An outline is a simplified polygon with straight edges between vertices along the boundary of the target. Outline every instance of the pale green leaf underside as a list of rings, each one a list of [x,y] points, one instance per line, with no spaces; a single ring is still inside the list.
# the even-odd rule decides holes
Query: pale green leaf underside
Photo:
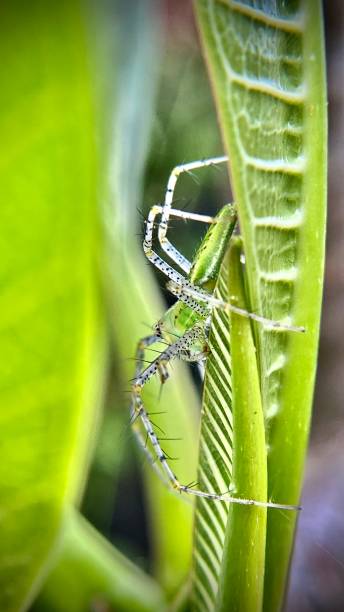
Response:
[[[278,502],[298,503],[309,425],[317,353],[323,274],[326,180],[326,137],[324,59],[320,2],[311,0],[265,2],[261,1],[196,0],[197,14],[214,87],[224,138],[229,153],[234,194],[238,207],[247,265],[248,284],[252,310],[275,320],[282,320],[307,327],[304,335],[273,331],[257,327],[263,405],[266,414],[269,445],[268,467],[269,497]],[[292,542],[294,520],[282,521],[277,513],[270,511],[268,522],[266,589],[266,609],[276,609],[280,605]]]
[[[239,182],[242,195],[239,211],[247,258],[254,273],[254,284],[250,285],[253,311],[276,320],[289,319],[293,314],[293,305],[298,268],[297,250],[304,213],[302,199],[305,158],[302,146],[304,135],[304,91],[302,58],[300,54],[302,42],[300,30],[302,24],[301,17],[288,8],[288,28],[283,30],[279,22],[273,24],[273,15],[286,18],[277,5],[267,24],[262,11],[256,19],[244,10],[250,3],[230,3],[202,2],[207,11],[208,23],[216,50],[217,67],[223,79],[221,91],[223,110],[231,127],[233,176],[234,186]],[[280,394],[288,335],[260,331],[264,337],[261,341],[265,349],[261,354],[263,375],[262,380],[266,417],[272,417],[280,408]],[[259,7],[259,3],[252,3],[253,8]],[[240,162],[240,169],[234,162]],[[301,325],[305,321],[295,321]]]

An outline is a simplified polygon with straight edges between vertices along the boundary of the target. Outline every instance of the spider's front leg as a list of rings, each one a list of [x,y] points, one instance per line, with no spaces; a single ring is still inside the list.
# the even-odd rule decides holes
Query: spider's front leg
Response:
[[[185,173],[190,173],[194,170],[206,167],[215,166],[229,161],[227,156],[221,156],[194,161],[183,164],[177,165],[172,171],[169,178],[163,206],[161,212],[161,219],[158,228],[158,236],[160,245],[167,255],[188,275],[191,268],[191,264],[171,243],[167,237],[168,225],[170,217],[178,217],[187,220],[192,220],[210,224],[216,222],[215,218],[207,215],[191,213],[184,211],[180,211],[172,208],[174,192],[178,178]]]
[[[158,238],[161,247],[166,254],[185,274],[189,274],[192,266],[191,262],[168,240],[167,236],[169,221],[170,217],[201,222],[210,225],[217,222],[216,218],[212,216],[185,211],[172,208],[174,192],[177,181],[180,175],[184,173],[189,173],[196,169],[218,165],[228,161],[228,156],[221,156],[212,158],[194,161],[176,166],[171,173],[168,182],[163,205],[155,205],[151,208],[147,219],[145,235],[143,246],[144,251],[148,259],[157,267],[170,278],[177,281],[183,277],[153,251],[153,232],[156,222],[156,217],[161,216],[158,225]],[[173,275],[178,275],[179,278],[172,278]]]

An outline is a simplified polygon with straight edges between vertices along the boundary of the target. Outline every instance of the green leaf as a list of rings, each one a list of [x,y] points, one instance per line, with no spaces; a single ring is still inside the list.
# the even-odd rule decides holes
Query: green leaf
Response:
[[[163,611],[165,607],[163,596],[158,587],[150,577],[128,560],[105,540],[81,515],[70,509],[66,514],[63,527],[62,538],[49,577],[32,609],[33,612],[85,612],[92,609],[103,608],[107,610],[145,612]]]
[[[2,145],[0,163],[2,197],[1,216],[1,321],[0,344],[3,357],[0,375],[1,411],[1,447],[0,489],[1,501],[0,583],[0,609],[8,611],[22,609],[32,596],[45,569],[60,524],[62,508],[66,500],[75,500],[81,492],[90,445],[90,433],[95,425],[95,412],[104,369],[104,341],[95,280],[94,256],[96,244],[95,158],[92,101],[86,45],[87,36],[82,3],[72,2],[46,3],[36,0],[29,3],[17,1],[1,3],[1,40],[2,70],[1,123]]]
[[[238,207],[245,252],[251,310],[270,318],[305,326],[305,335],[273,330],[260,326],[256,328],[262,395],[268,439],[268,498],[280,503],[298,503],[302,481],[310,418],[316,363],[323,279],[326,187],[326,125],[324,59],[321,10],[319,1],[305,0],[271,3],[258,3],[233,1],[197,0],[196,5],[202,38],[213,84],[224,138],[230,157],[234,195]],[[296,515],[290,515],[286,521],[281,513],[269,510],[265,594],[264,610],[277,610],[281,607],[292,546]]]

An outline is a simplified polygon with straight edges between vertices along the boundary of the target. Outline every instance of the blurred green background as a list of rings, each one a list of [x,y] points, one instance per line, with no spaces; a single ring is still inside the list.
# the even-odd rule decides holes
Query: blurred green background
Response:
[[[223,150],[210,89],[189,2],[143,0],[137,4],[120,1],[44,3],[36,0],[29,4],[18,0],[2,4],[1,182],[1,353],[0,389],[2,401],[2,458],[0,471],[2,538],[0,557],[3,609],[14,609],[21,597],[34,598],[39,586],[36,581],[51,554],[66,505],[79,505],[84,516],[117,548],[160,581],[172,595],[188,573],[190,558],[192,507],[164,491],[132,438],[129,425],[129,380],[133,374],[135,345],[171,302],[163,286],[165,280],[148,266],[140,247],[143,220],[152,204],[161,202],[170,171],[178,163],[222,154]],[[344,160],[344,101],[342,52],[344,24],[344,8],[339,1],[324,4],[327,36],[330,113],[330,168],[328,258],[323,323],[312,439],[287,609],[301,612],[342,610],[344,591],[343,452],[343,289],[344,285],[341,170]],[[147,393],[147,403],[169,412],[156,420],[170,436],[183,438],[170,452],[177,452],[176,472],[190,481],[195,477],[199,383],[198,371],[174,366],[171,379],[159,398],[159,385],[151,385]],[[182,178],[175,194],[177,207],[211,214],[232,197],[225,170],[216,167]],[[175,220],[171,228],[174,243],[191,258],[205,228]]]

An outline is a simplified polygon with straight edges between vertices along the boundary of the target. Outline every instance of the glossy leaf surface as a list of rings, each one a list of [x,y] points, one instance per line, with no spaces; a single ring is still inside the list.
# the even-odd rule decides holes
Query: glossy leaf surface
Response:
[[[0,474],[1,506],[0,581],[0,608],[7,611],[20,609],[31,595],[52,551],[65,500],[79,497],[85,475],[85,460],[92,445],[91,424],[94,430],[94,418],[104,362],[101,320],[98,311],[94,259],[96,238],[95,161],[93,141],[93,118],[86,48],[86,29],[81,5],[76,2],[47,5],[40,1],[28,2],[3,2],[1,9],[1,35],[2,71],[1,122],[2,143],[0,167],[2,188],[1,225],[1,324],[0,341],[3,358],[0,375],[2,456]]]

